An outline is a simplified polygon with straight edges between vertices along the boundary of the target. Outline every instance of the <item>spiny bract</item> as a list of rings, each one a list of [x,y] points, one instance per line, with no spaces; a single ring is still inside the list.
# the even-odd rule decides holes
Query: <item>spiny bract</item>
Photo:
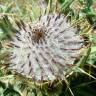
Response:
[[[58,79],[64,79],[65,73],[66,75],[66,70],[70,69],[76,59],[79,55],[79,50],[82,48],[84,40],[80,36],[76,34],[76,29],[71,26],[67,21],[67,19],[63,14],[55,13],[50,13],[50,14],[42,16],[36,21],[32,23],[27,24],[21,21],[22,22],[17,23],[19,29],[15,36],[13,38],[11,42],[11,45],[12,47],[10,51],[11,52],[10,59],[11,63],[9,67],[11,69],[27,77],[28,78],[33,78],[31,79],[37,82],[42,81],[46,81]]]

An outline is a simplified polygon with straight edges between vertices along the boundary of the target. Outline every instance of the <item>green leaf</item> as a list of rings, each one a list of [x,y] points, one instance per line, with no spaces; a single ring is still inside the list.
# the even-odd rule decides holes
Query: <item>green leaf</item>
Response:
[[[67,0],[61,5],[61,11],[65,12],[65,11],[69,9],[70,6],[74,0],[69,0],[71,1]]]

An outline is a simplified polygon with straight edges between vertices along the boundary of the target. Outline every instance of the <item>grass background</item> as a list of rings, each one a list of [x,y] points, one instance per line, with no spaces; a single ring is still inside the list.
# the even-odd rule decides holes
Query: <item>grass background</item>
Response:
[[[46,0],[46,2],[44,6],[40,7],[42,5],[37,4],[38,2],[38,0],[0,0],[0,96],[96,96],[96,64],[95,66],[96,62],[96,0]],[[79,67],[74,70],[72,70],[71,74],[66,77],[66,81],[62,81],[62,83],[57,84],[58,82],[56,84],[54,83],[51,85],[45,85],[41,88],[42,85],[38,87],[39,86],[35,86],[33,82],[31,82],[25,78],[18,76],[19,75],[14,76],[6,67],[8,63],[8,54],[7,49],[8,51],[7,45],[9,42],[10,37],[11,39],[12,32],[9,30],[12,29],[13,24],[15,27],[14,20],[17,19],[17,20],[21,19],[27,22],[34,21],[41,13],[44,14],[45,12],[45,8],[47,8],[46,10],[46,14],[48,14],[50,12],[56,11],[64,13],[66,15],[68,15],[69,20],[72,24],[73,25],[78,28],[79,34],[81,34],[85,39],[85,45],[86,45],[81,54],[82,55],[83,53],[83,56],[78,60],[77,64]],[[2,18],[2,15],[6,15],[9,17],[10,21],[8,21],[7,18],[6,18],[5,22]],[[7,21],[5,24],[6,19],[7,20]]]

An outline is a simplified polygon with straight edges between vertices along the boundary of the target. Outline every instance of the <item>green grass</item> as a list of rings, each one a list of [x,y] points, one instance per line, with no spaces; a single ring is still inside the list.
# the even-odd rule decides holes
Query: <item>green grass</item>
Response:
[[[46,0],[47,5],[48,5],[46,10],[42,9],[41,10],[37,4],[37,0],[0,0],[0,96],[96,96],[96,64],[95,66],[96,62],[96,11],[93,7],[93,3],[95,6],[96,2],[95,0],[50,0]],[[86,42],[85,45],[86,45],[81,53],[81,57],[76,61],[76,64],[78,64],[78,67],[74,68],[66,77],[65,81],[56,82],[56,81],[51,84],[45,84],[38,86],[35,85],[34,82],[25,78],[17,75],[13,75],[13,73],[6,69],[7,65],[9,62],[7,56],[8,58],[8,54],[6,46],[10,39],[13,34],[10,30],[15,30],[11,27],[16,25],[15,24],[14,21],[17,20],[21,19],[25,21],[26,22],[28,22],[36,20],[40,15],[45,13],[48,14],[49,12],[53,12],[54,10],[54,12],[59,11],[65,14],[66,15],[68,15],[69,20],[73,26],[77,27],[80,35],[84,36]],[[2,15],[6,15],[11,20],[5,20],[5,22],[2,18]],[[73,6],[78,5],[75,7]],[[57,8],[56,6],[57,3]]]

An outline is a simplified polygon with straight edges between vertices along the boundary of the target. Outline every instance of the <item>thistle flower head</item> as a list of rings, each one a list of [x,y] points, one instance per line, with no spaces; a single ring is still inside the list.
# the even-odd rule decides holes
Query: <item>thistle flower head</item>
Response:
[[[64,79],[64,77],[66,74],[67,70],[69,70],[78,56],[79,56],[79,52],[78,52],[82,47],[83,43],[83,39],[78,35],[76,33],[76,29],[71,26],[67,21],[66,17],[62,14],[54,13],[50,13],[50,14],[42,16],[36,21],[32,23],[28,24],[25,23],[21,21],[22,22],[17,23],[17,24],[19,28],[16,34],[11,42],[12,47],[11,52],[10,59],[11,63],[9,67],[11,69],[27,77],[27,78],[31,78],[35,81],[39,82],[40,81],[46,81],[58,79]]]

